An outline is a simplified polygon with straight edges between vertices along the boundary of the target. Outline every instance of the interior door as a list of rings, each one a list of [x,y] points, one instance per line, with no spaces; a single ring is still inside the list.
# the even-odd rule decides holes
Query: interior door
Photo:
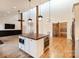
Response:
[[[59,37],[67,38],[67,22],[61,22],[63,23],[59,23]]]
[[[53,34],[53,37],[60,37],[67,38],[67,22],[64,22],[60,23],[54,23],[53,26],[53,32],[52,30]]]
[[[59,35],[59,23],[54,23],[53,26],[53,32],[52,30],[53,34],[52,32],[53,37],[58,37]]]

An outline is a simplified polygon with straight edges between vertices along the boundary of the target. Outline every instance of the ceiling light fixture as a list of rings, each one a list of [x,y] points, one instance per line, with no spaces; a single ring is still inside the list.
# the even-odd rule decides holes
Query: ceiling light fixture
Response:
[[[16,9],[16,6],[14,6],[13,9]]]
[[[9,14],[10,14],[10,11],[6,12]]]
[[[39,20],[42,20],[43,16],[41,15],[38,16]]]
[[[32,22],[31,15],[31,10],[29,12],[29,17],[28,22]],[[31,0],[27,0],[29,1],[29,9],[31,9],[30,6],[31,8],[31,2],[30,4]]]
[[[41,19],[42,21],[43,16],[41,14],[41,7],[40,5],[39,10],[40,12],[38,13],[40,13],[38,17],[40,21]],[[41,5],[41,2],[40,3]]]
[[[32,21],[31,17],[30,19],[29,17],[28,22],[31,23]]]

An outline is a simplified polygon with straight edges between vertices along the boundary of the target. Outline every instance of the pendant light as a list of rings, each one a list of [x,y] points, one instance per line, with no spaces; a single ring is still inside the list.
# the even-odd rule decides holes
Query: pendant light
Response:
[[[38,16],[39,20],[42,20],[43,16],[41,15]]]
[[[42,21],[43,16],[41,14],[41,5],[40,5],[39,9],[39,13],[40,13],[38,17],[40,21],[41,19]],[[41,2],[39,3],[41,4]]]
[[[31,11],[29,11],[29,17],[28,21],[29,23],[33,21],[32,20],[30,16],[31,16]],[[30,5],[31,0],[27,0],[29,1],[29,9],[31,9],[30,6],[31,8],[31,3]]]

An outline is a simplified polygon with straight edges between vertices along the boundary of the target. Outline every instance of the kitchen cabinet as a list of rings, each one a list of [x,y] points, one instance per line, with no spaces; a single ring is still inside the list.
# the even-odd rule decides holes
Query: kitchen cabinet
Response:
[[[48,35],[41,36],[37,39],[38,38],[33,39],[35,38],[31,38],[26,35],[27,36],[20,35],[19,38],[19,48],[30,55],[34,57],[39,57],[43,55],[44,51],[44,41],[47,36]],[[31,35],[31,37],[32,37],[32,36]],[[23,41],[24,41],[24,42],[23,43]]]

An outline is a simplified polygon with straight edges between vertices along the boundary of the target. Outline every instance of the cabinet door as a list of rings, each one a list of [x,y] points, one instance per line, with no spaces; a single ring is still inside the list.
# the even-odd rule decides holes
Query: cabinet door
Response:
[[[39,57],[43,54],[44,46],[44,39],[36,40],[32,40],[31,38],[30,45],[30,54],[34,57]]]
[[[24,45],[20,43],[19,44],[19,48],[23,50],[24,50]]]
[[[19,36],[19,48],[23,50],[24,50],[24,43],[25,45],[24,39],[25,41],[24,37]]]
[[[25,38],[25,46],[24,44],[25,48],[25,52],[29,53],[29,52],[30,48],[29,50],[30,44],[30,40],[27,38]]]
[[[37,44],[35,40],[30,39],[30,47],[29,51],[30,49],[30,54],[34,57],[38,56],[37,55]]]

